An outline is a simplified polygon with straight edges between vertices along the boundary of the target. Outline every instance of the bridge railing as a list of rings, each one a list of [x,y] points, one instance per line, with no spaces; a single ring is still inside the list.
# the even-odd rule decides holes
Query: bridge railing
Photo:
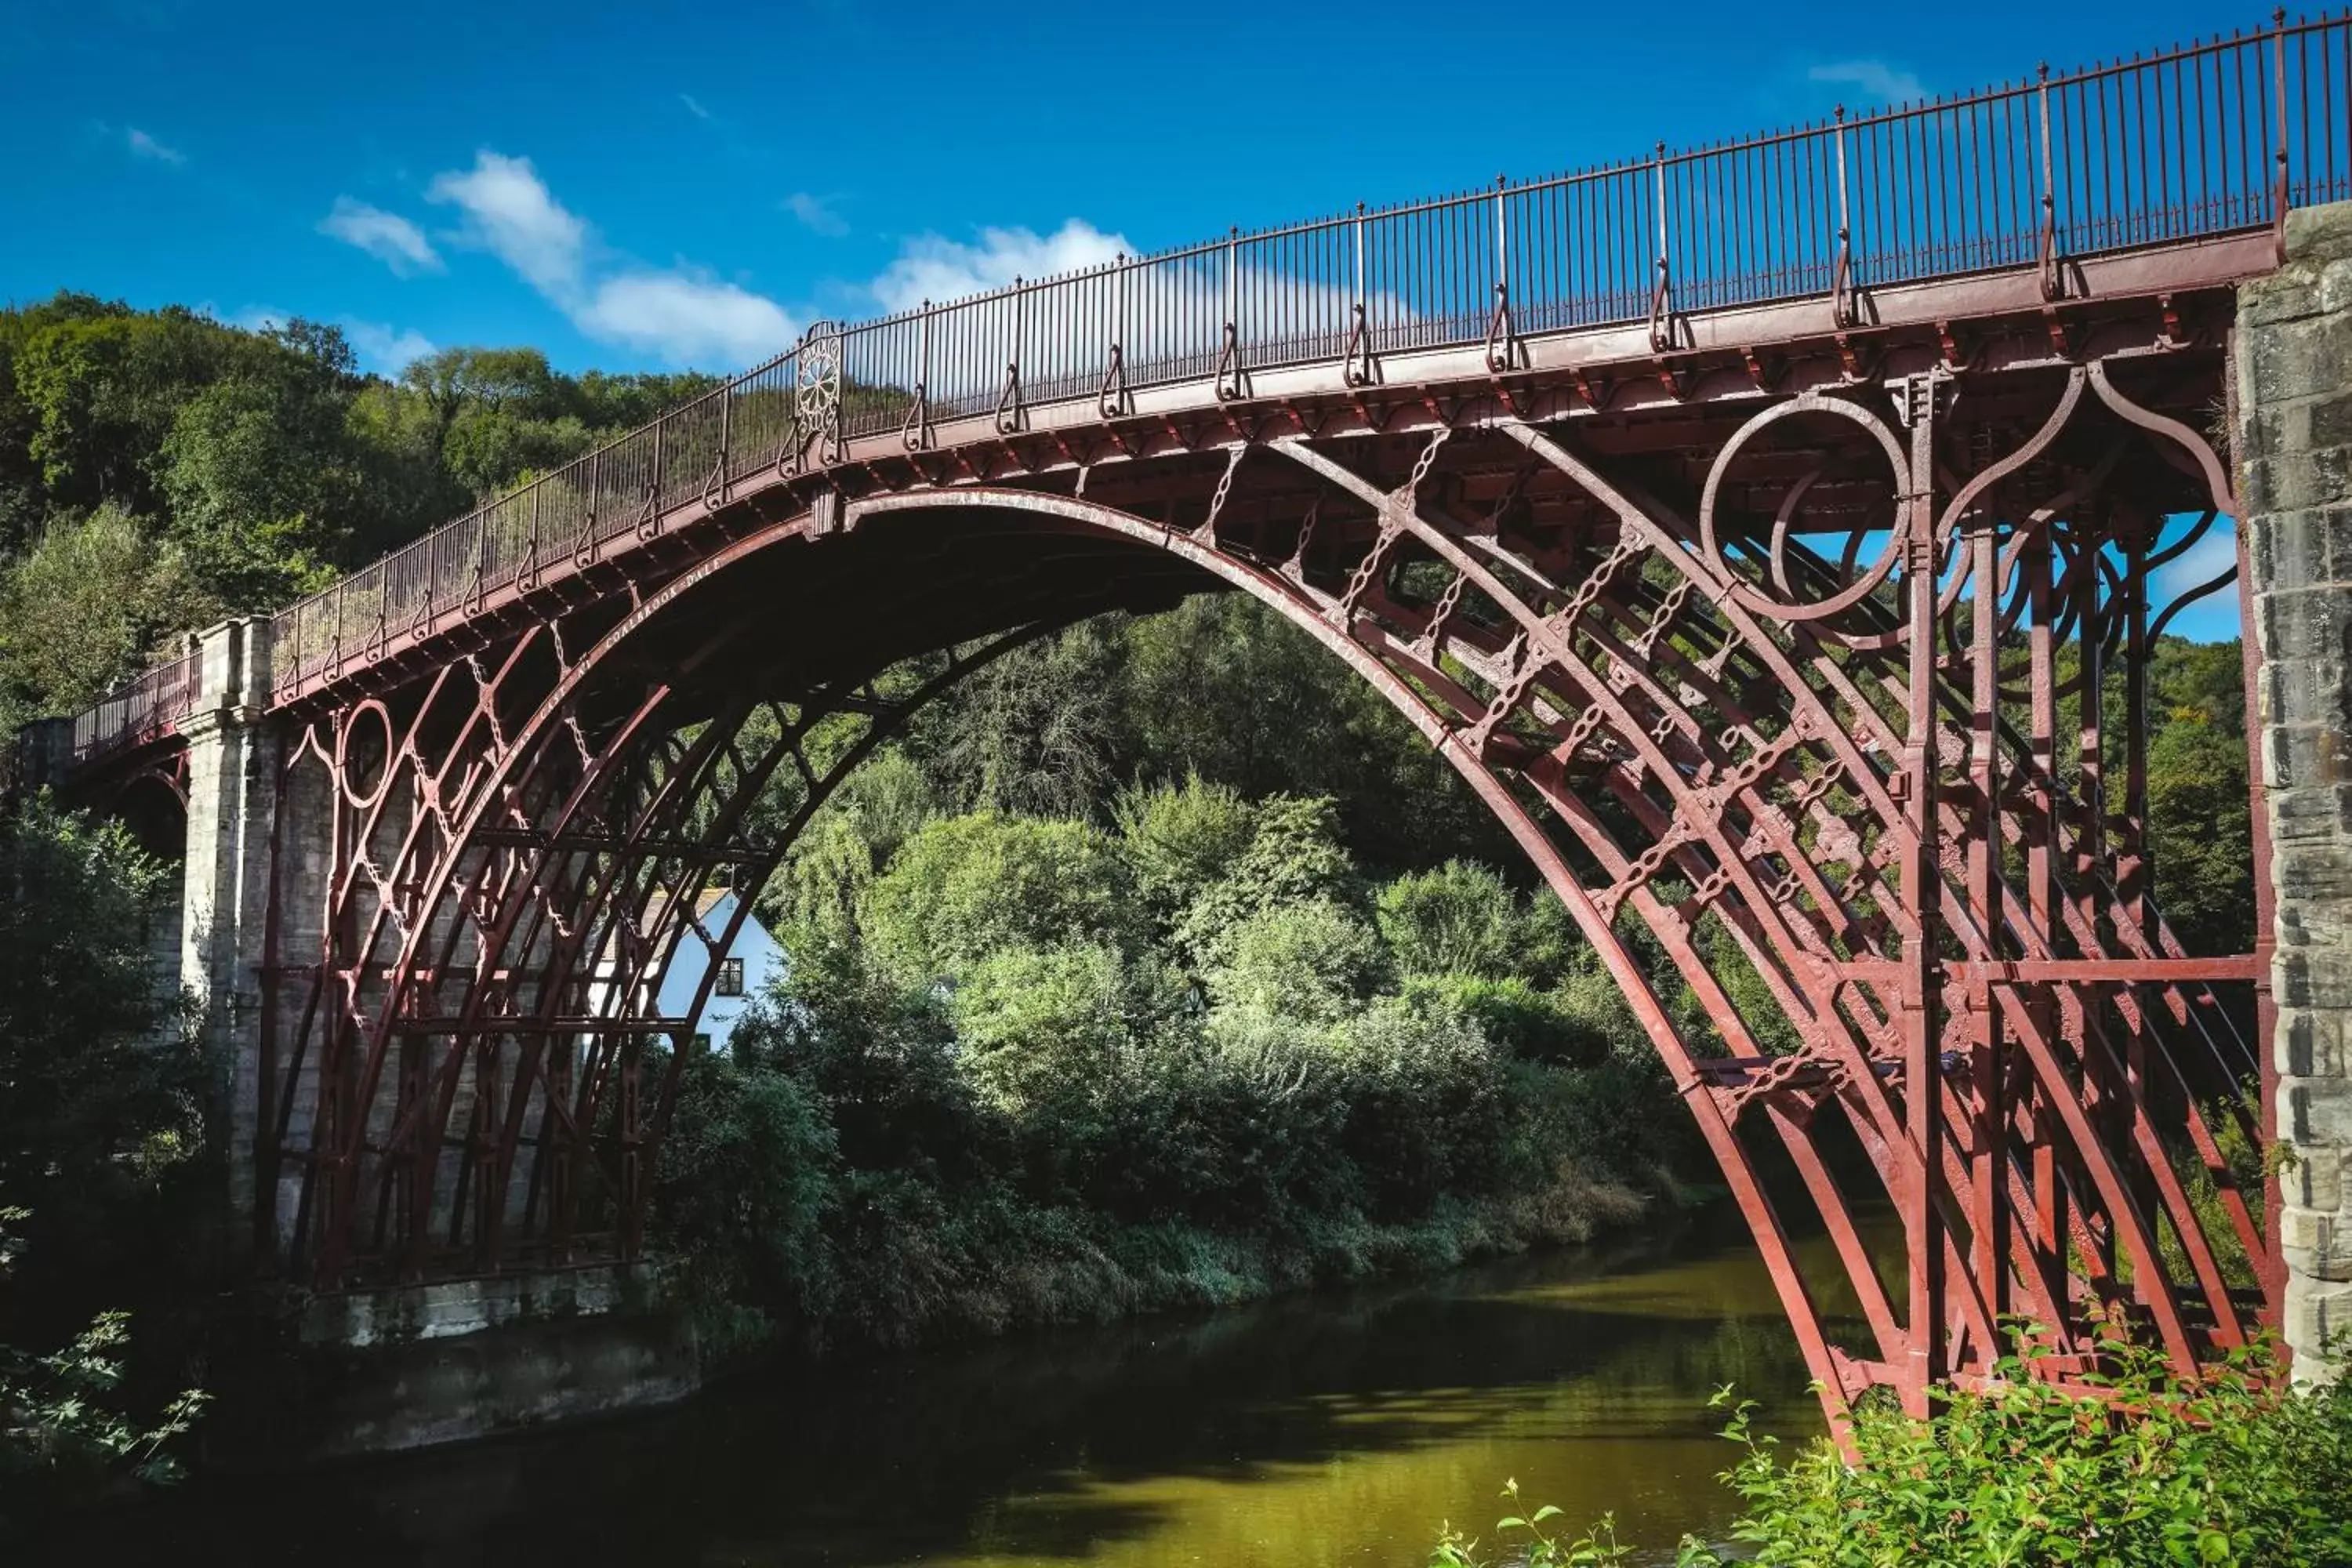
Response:
[[[158,737],[174,728],[196,710],[203,696],[203,662],[200,651],[191,647],[177,658],[148,668],[76,718],[72,728],[70,759],[76,766]]]
[[[584,567],[659,526],[663,515],[772,466],[824,463],[841,441],[897,432],[919,447],[940,422],[991,414],[1006,429],[1039,405],[1088,400],[1114,416],[1132,392],[1169,384],[1212,383],[1219,398],[1244,395],[1252,373],[1300,363],[1344,363],[1349,380],[1370,379],[1382,354],[1481,342],[1498,369],[1528,334],[1647,321],[1653,346],[1670,351],[1683,312],[1821,297],[1847,322],[1865,290],[2037,264],[2053,289],[2073,258],[2262,228],[2285,208],[2352,195],[2352,18],[2335,16],[1937,100],[1591,169],[1244,234],[934,304],[845,328],[819,326],[794,349],[278,613],[273,641],[275,684],[282,693],[373,658],[392,642],[467,617],[488,597]],[[95,736],[127,723],[142,701],[121,692],[84,718]]]

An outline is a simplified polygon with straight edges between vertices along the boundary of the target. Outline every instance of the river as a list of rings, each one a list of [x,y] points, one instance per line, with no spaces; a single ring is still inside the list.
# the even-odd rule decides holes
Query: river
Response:
[[[1737,1215],[1712,1213],[1633,1240],[1471,1268],[1433,1279],[1294,1298],[1190,1321],[1162,1320],[816,1366],[754,1386],[720,1389],[669,1411],[289,1478],[199,1483],[160,1502],[87,1522],[51,1544],[58,1563],[335,1563],[341,1568],[581,1568],[629,1564],[980,1568],[1044,1563],[1072,1568],[1422,1563],[1442,1518],[1490,1526],[1506,1477],[1578,1520],[1614,1508],[1622,1534],[1669,1563],[1680,1531],[1719,1532],[1732,1510],[1713,1476],[1734,1456],[1706,1396],[1727,1381],[1763,1403],[1768,1426],[1795,1436],[1820,1429],[1793,1341]]]

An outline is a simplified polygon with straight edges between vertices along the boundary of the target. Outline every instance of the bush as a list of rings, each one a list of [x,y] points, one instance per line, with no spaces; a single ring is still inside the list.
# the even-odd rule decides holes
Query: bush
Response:
[[[1394,1212],[1420,1213],[1442,1194],[1487,1191],[1500,1170],[1509,1109],[1505,1089],[1506,1058],[1465,1016],[1425,1013],[1386,1000],[1339,1027],[1333,1047],[1348,1111],[1343,1144],[1377,1205]]]
[[[1854,1465],[1822,1438],[1782,1461],[1776,1439],[1754,1431],[1751,1405],[1738,1405],[1726,1434],[1743,1452],[1723,1480],[1747,1505],[1732,1530],[1733,1554],[1685,1536],[1677,1562],[1685,1568],[1721,1568],[1744,1561],[1776,1568],[1888,1568],[1917,1563],[2020,1566],[2078,1562],[2110,1568],[2334,1568],[2352,1560],[2352,1379],[2303,1394],[2288,1390],[2267,1347],[2241,1350],[2193,1384],[2178,1382],[2158,1352],[2119,1342],[2106,1347],[2113,1370],[2094,1392],[2070,1393],[2032,1375],[2032,1349],[2009,1358],[1984,1387],[1947,1391],[1932,1418],[1916,1421],[1885,1406],[1864,1405],[1853,1416]],[[1612,1563],[1628,1554],[1603,1524],[1582,1556],[1554,1554],[1540,1529],[1559,1510],[1503,1521],[1497,1534],[1536,1540],[1529,1563]],[[1430,1561],[1442,1568],[1471,1568],[1477,1545],[1448,1528]]]
[[[985,813],[930,821],[905,842],[865,899],[860,913],[863,933],[885,966],[903,980],[919,984],[941,978],[957,979],[997,950],[1015,946],[1050,948],[1076,943],[1106,943],[1129,949],[1139,937],[1125,868],[1106,836],[1084,823],[1055,819],[1007,817]]]
[[[1354,868],[1339,838],[1335,806],[1329,799],[1274,795],[1255,804],[1249,839],[1215,879],[1204,885],[1175,920],[1170,932],[1179,954],[1204,967],[1223,962],[1229,935],[1250,919],[1277,907],[1321,900],[1353,908],[1359,905],[1359,888]]]
[[[200,1143],[204,1065],[184,1016],[156,986],[147,949],[148,924],[168,888],[163,866],[139,848],[125,828],[60,811],[43,795],[0,824],[0,1197],[36,1212],[32,1236],[46,1272],[68,1287],[106,1262],[139,1257],[144,1272],[154,1273],[139,1217],[151,1215],[163,1173],[189,1158]],[[75,1322],[86,1318],[96,1303],[85,1300],[64,1304]]]
[[[121,1394],[129,1334],[129,1314],[102,1312],[59,1351],[42,1356],[0,1342],[0,1539],[34,1522],[36,1516],[94,1495],[120,1474],[153,1484],[176,1480],[181,1471],[166,1447],[191,1429],[208,1398],[202,1391],[190,1389],[171,1399],[151,1421],[125,1412]],[[0,1289],[5,1289],[16,1253],[6,1227],[26,1218],[21,1209],[0,1209]]]
[[[1203,782],[1196,773],[1181,787],[1132,788],[1120,793],[1112,811],[1138,895],[1160,921],[1172,921],[1204,891],[1226,877],[1254,839],[1257,826],[1257,811],[1236,789]]]
[[[1453,859],[1438,869],[1401,876],[1381,890],[1377,903],[1380,930],[1394,952],[1399,972],[1409,976],[1458,975],[1490,980],[1517,979],[1540,986],[1554,983],[1563,972],[1576,939],[1566,914],[1548,889],[1524,900],[1487,867]]]
[[[1607,1059],[1612,1045],[1604,1023],[1572,1005],[1565,994],[1541,990],[1519,976],[1490,979],[1458,973],[1416,975],[1407,980],[1402,992],[1405,1002],[1418,1011],[1466,1016],[1493,1041],[1517,1058],[1586,1069]]]
[[[1217,1005],[1251,1007],[1318,1024],[1334,1023],[1356,1011],[1382,979],[1385,955],[1373,931],[1365,922],[1329,899],[1268,907],[1244,917],[1216,942],[1217,958],[1205,975]]]
[[[829,1300],[829,1269],[818,1243],[838,1152],[830,1119],[806,1084],[782,1071],[698,1050],[683,1064],[671,1131],[663,1146],[654,1219],[687,1269],[690,1293],[698,1302],[726,1305],[703,1324],[717,1353],[764,1338],[772,1328],[771,1310],[820,1308]]]

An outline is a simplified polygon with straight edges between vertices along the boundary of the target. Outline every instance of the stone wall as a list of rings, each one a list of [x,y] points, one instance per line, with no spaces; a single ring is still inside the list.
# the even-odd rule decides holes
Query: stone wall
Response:
[[[2273,967],[2278,1135],[2293,1157],[2282,1174],[2281,1240],[2288,1274],[2283,1323],[2301,1378],[2323,1375],[2327,1338],[2352,1328],[2352,1196],[2344,1177],[2352,1145],[2352,1076],[2347,1076],[2347,1026],[2352,1026],[2352,689],[2346,678],[2352,666],[2352,204],[2291,212],[2285,264],[2277,273],[2241,287],[2232,366],[2238,477],[2255,635],[2263,662],[2257,693],[2260,774],[2266,792],[2277,948]]]
[[[188,748],[188,813],[180,927],[179,980],[200,1006],[200,1032],[213,1068],[212,1133],[226,1152],[231,1186],[226,1237],[232,1259],[243,1257],[250,1242],[254,1149],[258,1105],[257,1061],[262,962],[278,754],[276,728],[265,714],[269,696],[268,618],[257,616],[222,623],[201,635],[205,706],[182,726]]]

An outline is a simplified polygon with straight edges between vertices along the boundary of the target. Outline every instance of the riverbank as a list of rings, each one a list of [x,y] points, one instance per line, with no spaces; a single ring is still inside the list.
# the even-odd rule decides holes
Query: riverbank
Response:
[[[1718,1383],[1738,1382],[1792,1436],[1819,1429],[1803,1368],[1739,1217],[1725,1205],[1649,1223],[1585,1247],[1527,1252],[1436,1276],[1298,1293],[1234,1310],[1160,1315],[898,1352],[795,1357],[667,1410],[320,1471],[300,1482],[202,1477],[142,1508],[84,1520],[27,1555],[28,1568],[189,1558],[265,1568],[331,1557],[349,1568],[572,1568],[677,1563],[924,1568],[1176,1568],[1339,1563],[1421,1568],[1437,1520],[1489,1521],[1504,1475],[1574,1510],[1615,1508],[1633,1538],[1654,1542],[1717,1527],[1733,1503],[1713,1479],[1733,1456],[1705,1402]]]
[[[1679,1193],[1643,1194],[1622,1183],[1594,1179],[1564,1163],[1550,1183],[1535,1191],[1438,1200],[1423,1216],[1402,1221],[1308,1216],[1281,1229],[1216,1230],[1183,1224],[1123,1224],[1087,1211],[999,1203],[965,1214],[936,1216],[919,1249],[898,1237],[877,1243],[894,1265],[874,1273],[894,1289],[839,1303],[832,1311],[780,1321],[708,1289],[694,1303],[709,1373],[723,1377],[773,1364],[780,1356],[960,1343],[1024,1330],[1105,1324],[1156,1314],[1233,1308],[1297,1291],[1440,1275],[1474,1262],[1593,1242],[1682,1205]]]

